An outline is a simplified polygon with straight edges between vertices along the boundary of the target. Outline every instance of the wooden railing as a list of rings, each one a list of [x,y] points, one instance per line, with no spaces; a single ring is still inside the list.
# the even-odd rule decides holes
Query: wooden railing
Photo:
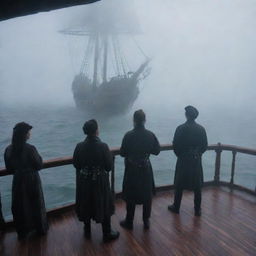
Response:
[[[251,155],[256,155],[256,150],[230,145],[226,145],[218,143],[219,144],[209,145],[207,149],[209,151],[216,151],[215,164],[215,168],[214,179],[211,181],[205,182],[205,187],[210,185],[215,186],[227,186],[232,189],[236,189],[241,190],[256,196],[256,186],[255,190],[249,189],[234,183],[235,167],[236,163],[236,159],[237,153],[241,153]],[[231,177],[229,182],[222,181],[220,180],[221,160],[221,155],[223,151],[229,151],[232,153],[231,172]],[[60,158],[57,158],[44,161],[43,165],[43,169],[45,169],[62,166],[68,165],[72,164],[72,157],[64,157]],[[74,203],[70,203],[72,204],[67,204],[59,206],[53,209],[48,210],[47,213],[48,216],[58,215],[64,212],[74,209]],[[111,175],[111,191],[116,197],[120,197],[121,193],[115,194],[115,164],[113,164]],[[169,151],[173,150],[173,146],[170,144],[161,145],[161,151]],[[113,163],[115,163],[115,156],[120,154],[120,148],[112,148],[111,151],[113,155]],[[174,188],[173,184],[165,186],[157,187],[157,191],[169,190]],[[12,175],[12,173],[4,168],[0,168],[0,176]],[[13,221],[11,220],[6,223],[6,227],[13,227]]]
[[[241,186],[237,184],[234,184],[234,180],[236,160],[237,153],[241,153],[251,155],[256,155],[256,149],[251,149],[245,148],[232,145],[228,145],[219,143],[217,144],[209,145],[207,149],[209,151],[216,151],[214,180],[206,183],[209,185],[226,185],[232,188],[240,189],[256,195],[256,187],[254,191],[250,189]],[[220,181],[221,157],[222,151],[228,151],[232,152],[231,175],[230,182]],[[43,169],[45,169],[62,166],[68,165],[72,164],[72,157],[64,157],[60,158],[57,158],[44,161],[43,165]],[[113,164],[113,168],[111,174],[111,189],[114,194],[115,192],[115,164]],[[120,154],[120,148],[112,148],[111,151],[113,155],[113,163],[115,163],[115,156]],[[166,151],[173,150],[173,146],[170,144],[161,145],[161,151]],[[4,168],[0,168],[0,176],[12,175],[12,173]]]

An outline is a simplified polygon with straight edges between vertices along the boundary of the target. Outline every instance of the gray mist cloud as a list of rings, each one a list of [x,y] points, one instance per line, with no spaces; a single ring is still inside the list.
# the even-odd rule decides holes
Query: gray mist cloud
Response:
[[[225,106],[230,109],[245,106],[251,108],[256,95],[254,83],[256,79],[255,66],[256,59],[255,42],[256,5],[254,0],[237,1],[225,0],[214,1],[206,0],[163,0],[109,1],[105,0],[94,4],[23,17],[6,21],[0,23],[0,54],[0,82],[1,102],[8,104],[25,104],[74,105],[71,90],[71,84],[74,76],[79,70],[87,38],[80,37],[76,38],[62,35],[58,31],[68,27],[86,26],[98,12],[101,18],[95,18],[95,24],[108,24],[101,21],[115,19],[127,28],[142,31],[142,33],[136,36],[136,40],[140,46],[152,59],[151,63],[152,71],[149,77],[141,83],[141,93],[134,107],[148,106],[154,102],[155,106],[163,106],[194,104],[198,106]],[[143,59],[142,54],[133,47],[129,37],[123,36],[121,41],[124,52],[131,65],[135,69]]]

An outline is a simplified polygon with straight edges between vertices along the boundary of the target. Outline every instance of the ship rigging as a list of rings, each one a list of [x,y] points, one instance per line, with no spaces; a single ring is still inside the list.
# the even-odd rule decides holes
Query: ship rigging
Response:
[[[79,72],[75,76],[72,85],[73,96],[77,107],[90,113],[107,116],[122,114],[128,111],[139,95],[139,89],[138,87],[139,81],[144,79],[149,75],[150,71],[148,64],[150,60],[146,55],[133,36],[137,33],[136,29],[125,29],[111,19],[106,22],[98,21],[92,25],[83,27],[67,29],[60,31],[63,34],[71,36],[82,36],[88,38]],[[128,60],[122,50],[120,37],[124,35],[131,37],[134,43],[144,60],[140,66],[134,71],[132,70]]]

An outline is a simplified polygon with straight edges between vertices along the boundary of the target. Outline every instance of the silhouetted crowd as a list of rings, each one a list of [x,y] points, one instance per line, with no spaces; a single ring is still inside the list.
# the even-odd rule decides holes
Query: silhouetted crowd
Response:
[[[102,224],[103,241],[107,242],[118,238],[120,233],[111,228],[111,217],[114,213],[114,204],[113,195],[110,189],[109,174],[113,168],[113,157],[107,144],[100,140],[97,121],[93,119],[85,122],[83,129],[86,139],[76,145],[73,156],[73,164],[76,170],[76,203],[75,207],[78,219],[84,223],[84,236],[89,240],[91,236],[91,220]],[[18,235],[18,239],[23,240],[30,234],[35,232],[40,235],[47,235],[48,224],[42,186],[38,171],[42,168],[43,163],[41,157],[34,146],[27,143],[31,133],[32,126],[24,122],[16,124],[13,130],[12,141],[5,151],[4,157],[6,168],[13,174],[12,191],[12,211],[15,227]],[[145,229],[149,229],[152,203],[152,197],[155,192],[155,185],[153,171],[150,160],[150,154],[158,155],[160,151],[160,145],[155,134],[145,128],[146,116],[142,109],[134,112],[133,119],[134,128],[126,133],[123,138],[120,150],[120,154],[124,159],[125,168],[123,180],[122,195],[123,199],[126,203],[126,217],[119,222],[122,228],[133,230],[133,222],[136,205],[143,204],[142,218]],[[188,105],[185,109],[186,122],[177,127],[173,140],[173,147],[177,160],[174,181],[175,191],[173,204],[167,207],[172,213],[179,214],[183,190],[185,189],[194,191],[194,204],[195,216],[201,216],[201,190],[203,183],[203,172],[201,160],[202,154],[207,150],[207,136],[204,128],[195,121],[199,113],[195,107]],[[0,230],[5,228],[0,198]]]

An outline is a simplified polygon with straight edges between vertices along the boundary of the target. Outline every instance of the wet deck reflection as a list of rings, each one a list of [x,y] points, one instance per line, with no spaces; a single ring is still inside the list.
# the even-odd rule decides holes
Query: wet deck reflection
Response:
[[[172,214],[167,210],[167,206],[172,200],[173,196],[173,192],[159,192],[155,199],[154,197],[150,230],[146,231],[143,228],[141,206],[137,206],[133,232],[124,230],[119,226],[119,222],[125,214],[125,204],[119,200],[116,203],[116,213],[112,219],[113,228],[118,229],[121,233],[119,240],[105,245],[102,241],[101,225],[92,225],[92,240],[86,240],[83,236],[83,226],[77,219],[73,211],[64,214],[50,219],[50,227],[48,235],[42,238],[32,237],[25,242],[18,242],[16,232],[10,231],[1,236],[1,247],[0,255],[38,256],[73,255],[113,255],[117,256],[154,255],[219,255],[256,255],[256,197],[247,194],[243,192],[231,192],[226,188],[207,187],[203,190],[202,213],[202,217],[195,217],[193,209],[193,193],[185,191],[179,215]]]

